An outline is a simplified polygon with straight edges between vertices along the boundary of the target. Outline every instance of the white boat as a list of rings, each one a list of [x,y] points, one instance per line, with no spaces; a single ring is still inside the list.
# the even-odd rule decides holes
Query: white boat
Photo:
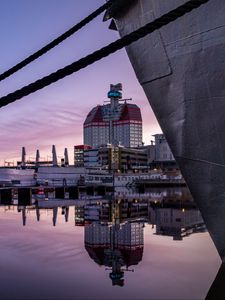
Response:
[[[71,166],[66,167],[50,166],[48,167],[39,167],[36,176],[37,183],[40,185],[60,186],[73,185],[77,185],[79,181],[82,178],[86,175],[87,171],[85,168],[79,168]]]
[[[4,187],[5,186],[33,186],[36,184],[35,175],[35,170],[33,169],[23,169],[11,168],[4,167],[0,168],[0,186]]]

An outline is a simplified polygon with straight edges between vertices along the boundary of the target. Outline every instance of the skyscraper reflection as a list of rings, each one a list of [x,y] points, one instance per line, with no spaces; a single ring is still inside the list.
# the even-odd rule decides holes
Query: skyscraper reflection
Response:
[[[143,239],[144,237],[144,220],[140,219],[124,221],[124,217],[123,213],[124,209],[124,205],[119,201],[113,199],[110,203],[109,209],[110,213],[110,222],[90,221],[85,224],[85,248],[92,259],[99,265],[103,265],[107,267],[106,269],[111,271],[109,275],[113,285],[124,286],[124,271],[135,271],[128,268],[134,265],[137,265],[142,259],[144,243]]]

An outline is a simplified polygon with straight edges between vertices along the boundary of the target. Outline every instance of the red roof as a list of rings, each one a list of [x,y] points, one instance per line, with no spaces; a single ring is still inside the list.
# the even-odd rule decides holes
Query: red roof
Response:
[[[103,121],[102,106],[98,105],[99,106],[94,107],[88,114],[84,123],[84,125],[86,125],[94,122],[99,123],[99,122],[106,123]]]
[[[129,104],[125,103],[124,105],[122,114],[120,120],[121,121],[129,120],[129,121],[133,120],[138,121],[142,121],[142,118],[140,109],[137,105],[133,104]]]
[[[102,244],[103,245],[96,245],[94,244],[92,245],[85,242],[85,248],[89,255],[97,264],[101,265],[112,266],[112,261],[106,259],[106,255],[107,251],[104,250],[106,250],[110,251],[110,247],[111,246]],[[136,265],[142,260],[143,252],[143,246],[137,247],[139,246],[128,247],[127,249],[119,246],[116,246],[117,251],[119,251],[122,256],[123,260],[123,265],[125,265],[128,267],[132,265]]]
[[[74,149],[86,150],[91,149],[93,148],[89,145],[84,144],[82,145],[78,145],[74,146]]]
[[[131,121],[137,121],[142,122],[142,118],[140,109],[137,105],[124,103],[125,104],[120,104],[122,107],[122,112],[120,117],[118,121],[117,119],[115,122],[126,121],[130,122]],[[93,123],[102,123],[102,125],[108,124],[108,122],[103,121],[103,106],[98,105],[91,110],[87,116],[85,121],[84,123],[85,127]]]

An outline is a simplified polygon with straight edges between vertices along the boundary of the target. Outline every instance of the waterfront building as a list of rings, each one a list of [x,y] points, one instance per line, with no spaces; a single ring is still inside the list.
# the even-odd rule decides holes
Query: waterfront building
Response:
[[[91,149],[91,146],[87,145],[78,145],[74,146],[74,166],[77,167],[84,167],[84,151],[87,150]]]
[[[158,161],[175,161],[174,157],[168,144],[164,135],[165,134],[156,134],[154,135],[155,139],[155,160]]]
[[[127,101],[132,99],[122,99],[122,94],[120,91],[123,89],[121,84],[116,85],[110,85],[110,90],[108,94],[109,103],[104,105],[99,105],[91,109],[86,118],[83,127],[84,140],[84,144],[90,145],[91,147],[96,148],[100,147],[101,145],[109,143],[113,145],[117,145],[121,144],[127,147],[136,147],[142,145],[142,118],[140,108],[135,104],[126,103]]]
[[[89,145],[82,145],[74,146],[74,163],[75,167],[82,167],[89,168],[102,167],[109,170],[113,169],[122,171],[123,172],[137,168],[143,167],[147,167],[148,162],[146,150],[141,148],[131,148],[120,146],[114,146],[110,144],[105,145],[99,148],[92,149]]]
[[[148,157],[148,162],[151,169],[159,169],[163,171],[164,172],[172,172],[170,176],[176,176],[176,174],[180,173],[179,168],[172,153],[170,148],[164,135],[165,134],[157,134],[153,135],[155,138],[154,145],[152,141],[150,146],[149,144],[150,149],[146,148],[149,147],[145,145]]]
[[[152,140],[150,145],[143,145],[137,149],[142,150],[146,152],[147,158],[147,163],[148,167],[154,160],[155,162],[156,155],[155,150],[156,152],[155,147],[155,146],[153,142]]]
[[[84,150],[84,157],[83,155],[84,163],[84,167],[87,168],[96,167],[100,166],[99,161],[98,153],[98,149],[88,149]]]
[[[157,167],[159,164],[163,166],[168,164],[169,165],[174,165],[175,161],[174,157],[166,140],[164,134],[157,134],[153,135],[156,141],[151,140],[151,141],[150,145],[142,145],[137,148],[143,150],[146,152],[147,156],[147,165],[150,166],[153,164],[154,167],[156,162],[157,162]]]
[[[120,170],[122,172],[126,172],[126,171],[135,169],[135,168],[147,166],[147,155],[145,150],[143,149],[134,148],[122,147],[123,146],[114,147],[111,145],[107,145],[109,146],[99,148],[99,163],[103,166],[107,166],[109,170],[110,169]]]

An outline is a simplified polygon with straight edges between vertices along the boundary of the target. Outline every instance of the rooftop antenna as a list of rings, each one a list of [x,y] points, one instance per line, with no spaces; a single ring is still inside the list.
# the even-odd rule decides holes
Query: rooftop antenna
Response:
[[[113,122],[118,115],[119,109],[119,102],[123,101],[124,102],[126,103],[128,100],[132,100],[131,98],[129,99],[122,99],[122,83],[120,83],[113,85],[114,84],[110,84],[110,90],[107,95],[107,96],[110,100],[103,102],[108,102],[111,104],[110,105],[106,119],[109,123],[109,144],[112,144],[113,146],[117,143],[116,142],[114,139],[114,135]]]

